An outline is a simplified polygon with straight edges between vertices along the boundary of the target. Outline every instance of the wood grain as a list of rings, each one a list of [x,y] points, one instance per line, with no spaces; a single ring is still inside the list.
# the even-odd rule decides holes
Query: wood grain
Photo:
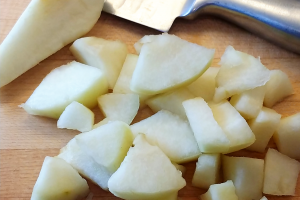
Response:
[[[25,102],[44,77],[53,69],[74,59],[67,46],[45,60],[24,74],[8,85],[0,89],[0,176],[1,182],[0,199],[12,200],[29,199],[35,182],[38,176],[45,155],[53,156],[78,132],[66,130],[56,129],[56,120],[29,115],[23,110],[17,106]],[[300,56],[273,45],[233,25],[217,19],[209,18],[203,18],[190,21],[177,19],[169,32],[192,42],[211,48],[216,48],[216,53],[212,64],[216,67],[227,45],[232,45],[238,50],[260,57],[264,65],[270,69],[281,69],[290,77],[295,93],[273,108],[284,117],[300,111]],[[103,13],[96,25],[87,35],[100,37],[112,40],[121,40],[127,44],[130,53],[135,53],[133,44],[144,35],[151,34],[158,34],[158,31]],[[2,42],[30,0],[0,0],[0,22],[1,26],[0,33],[0,41]],[[195,162],[186,163],[187,171],[185,177],[188,185],[178,193],[182,200],[194,200],[205,191],[191,186],[191,180],[195,166]],[[91,190],[94,194],[94,199],[114,200],[118,198],[90,183]],[[300,200],[300,180],[299,180],[295,197],[283,197],[267,196],[271,200]],[[232,155],[264,158],[264,154],[254,153],[246,151],[232,153]],[[138,121],[153,113],[147,108],[141,111],[134,121]],[[103,118],[99,110],[95,107],[96,123]],[[276,147],[271,141],[270,146]]]

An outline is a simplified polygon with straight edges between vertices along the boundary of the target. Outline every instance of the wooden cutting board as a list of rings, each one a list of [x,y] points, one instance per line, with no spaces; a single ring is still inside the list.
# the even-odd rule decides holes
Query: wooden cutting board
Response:
[[[6,200],[29,199],[34,185],[37,178],[45,156],[56,156],[61,148],[72,138],[79,132],[56,128],[56,120],[30,115],[17,106],[25,102],[44,77],[53,69],[74,59],[67,46],[45,60],[35,67],[24,74],[8,85],[0,89],[0,176],[1,182],[0,199]],[[217,66],[227,45],[232,45],[238,50],[260,57],[264,65],[270,69],[280,69],[289,75],[295,94],[273,107],[284,117],[300,112],[300,56],[282,49],[235,26],[218,19],[208,18],[202,18],[190,21],[180,19],[176,20],[170,32],[184,39],[216,50],[213,66]],[[133,44],[143,36],[149,34],[159,34],[159,32],[102,12],[101,17],[95,26],[87,35],[113,40],[121,40],[127,44],[130,53],[135,53]],[[0,38],[2,42],[30,0],[0,0]],[[187,186],[178,193],[180,198],[186,200],[193,200],[206,191],[190,186],[195,167],[195,162],[185,164],[187,171],[184,176],[187,181]],[[94,200],[102,199],[107,200],[119,199],[109,193],[90,183],[90,188],[94,195]],[[300,200],[300,178],[297,185],[296,197],[280,197],[266,196],[271,200]],[[230,155],[264,158],[264,154],[241,151]],[[134,121],[138,121],[152,114],[151,110],[147,108],[140,112]],[[98,108],[94,108],[97,123],[103,118]],[[272,140],[268,146],[275,147]]]

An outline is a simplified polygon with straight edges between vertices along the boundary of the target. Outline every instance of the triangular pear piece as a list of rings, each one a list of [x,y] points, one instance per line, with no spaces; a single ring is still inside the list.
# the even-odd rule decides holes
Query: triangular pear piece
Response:
[[[53,199],[58,200],[80,200],[86,196],[89,192],[89,187],[87,184],[86,180],[83,179],[74,168],[61,158],[49,157],[47,156],[44,161],[43,165],[36,183],[33,189],[31,200]]]
[[[135,117],[139,109],[139,96],[136,94],[122,94],[110,93],[100,96],[98,99],[98,105],[100,109],[107,119],[112,120],[110,121],[117,120],[122,121],[128,124],[132,124],[131,123]]]
[[[75,57],[78,61],[91,66],[96,67],[102,70],[106,76],[108,81],[109,89],[113,89],[118,77],[126,57],[127,53],[127,45],[120,41],[114,41],[106,40],[101,38],[93,37],[84,37],[76,40],[70,48],[70,50]]]
[[[62,1],[56,0],[50,1],[36,0],[32,0],[29,4],[8,35],[0,46],[0,87],[4,86],[46,58],[59,50],[66,45],[90,31],[100,16],[104,1],[102,0],[66,0]]]
[[[120,167],[111,177],[108,182],[109,191],[118,197],[125,199],[136,200],[145,199],[150,200],[165,199],[169,199],[169,196],[175,193],[186,185],[186,183],[182,176],[180,171],[176,169],[167,156],[156,146],[150,145],[143,134],[139,134],[134,141],[134,147],[131,147]]]
[[[174,35],[162,34],[151,38],[151,40],[142,45],[137,65],[133,74],[130,88],[134,92],[151,95],[166,92],[179,87],[189,84],[198,78],[210,66],[215,50],[206,48],[183,40]]]
[[[200,196],[200,199],[203,200],[238,200],[238,198],[235,191],[235,187],[232,181],[230,180],[220,184],[214,184],[210,186],[208,191]]]

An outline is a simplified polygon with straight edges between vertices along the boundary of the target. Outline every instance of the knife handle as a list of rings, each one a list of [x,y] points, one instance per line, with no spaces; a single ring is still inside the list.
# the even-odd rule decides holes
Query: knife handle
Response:
[[[206,14],[217,16],[234,23],[239,26],[262,37],[287,49],[300,54],[300,0],[195,0],[193,8],[186,12],[187,13],[182,15],[186,18],[192,19],[200,15],[208,15]]]

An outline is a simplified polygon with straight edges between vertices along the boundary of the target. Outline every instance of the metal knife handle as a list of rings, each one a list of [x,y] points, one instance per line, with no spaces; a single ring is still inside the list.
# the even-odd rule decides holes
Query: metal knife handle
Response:
[[[192,19],[199,15],[206,15],[204,14],[214,15],[220,17],[236,24],[247,30],[256,34],[287,49],[300,54],[300,0],[195,0],[193,8],[181,16]]]

